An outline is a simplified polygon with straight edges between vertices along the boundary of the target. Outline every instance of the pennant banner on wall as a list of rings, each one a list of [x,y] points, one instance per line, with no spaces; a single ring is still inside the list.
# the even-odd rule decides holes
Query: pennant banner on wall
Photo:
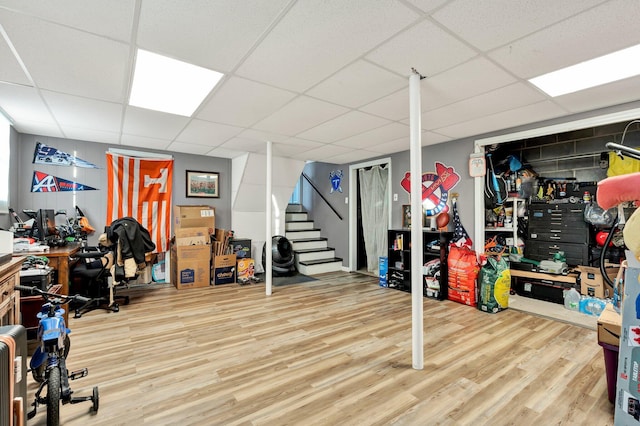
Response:
[[[95,188],[69,180],[64,179],[39,171],[34,171],[33,175],[31,192],[50,192],[73,191],[78,191],[97,190]]]
[[[47,146],[37,141],[36,147],[34,152],[33,163],[38,164],[58,165],[65,166],[74,166],[86,168],[99,168],[96,165],[76,157],[75,156],[59,150],[53,147]]]
[[[172,194],[172,176],[173,160],[132,157],[110,153],[106,153],[107,167],[108,190],[106,223],[109,224],[117,219],[125,217],[133,217],[149,232],[158,252],[167,251],[169,247],[171,218],[170,213]]]

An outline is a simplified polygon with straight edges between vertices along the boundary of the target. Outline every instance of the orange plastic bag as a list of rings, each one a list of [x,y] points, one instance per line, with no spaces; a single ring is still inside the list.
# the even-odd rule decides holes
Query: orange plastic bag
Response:
[[[475,251],[466,246],[459,247],[454,245],[450,245],[448,259],[448,299],[457,302],[472,306],[477,306],[476,288],[476,284],[479,271],[479,265]]]

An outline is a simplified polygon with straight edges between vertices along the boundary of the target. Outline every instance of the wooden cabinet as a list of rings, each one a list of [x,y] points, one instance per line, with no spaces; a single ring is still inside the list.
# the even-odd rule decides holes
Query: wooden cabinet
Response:
[[[422,276],[423,290],[423,296],[442,300],[447,298],[447,262],[448,248],[453,233],[423,230],[423,266],[418,273]],[[388,230],[388,237],[389,246],[388,255],[388,287],[411,292],[411,281],[412,277],[411,264],[411,229],[401,229],[399,230]]]
[[[19,291],[15,290],[15,285],[20,283],[20,271],[25,257],[13,257],[12,260],[0,267],[0,325],[9,325],[20,324],[20,296]]]

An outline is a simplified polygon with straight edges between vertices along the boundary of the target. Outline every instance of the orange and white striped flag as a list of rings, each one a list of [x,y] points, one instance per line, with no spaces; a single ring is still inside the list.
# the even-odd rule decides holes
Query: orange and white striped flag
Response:
[[[108,195],[106,220],[108,225],[115,220],[124,217],[132,217],[148,230],[158,252],[168,251],[169,247],[171,216],[172,180],[173,159],[160,159],[132,157],[110,153],[106,153],[107,163]]]

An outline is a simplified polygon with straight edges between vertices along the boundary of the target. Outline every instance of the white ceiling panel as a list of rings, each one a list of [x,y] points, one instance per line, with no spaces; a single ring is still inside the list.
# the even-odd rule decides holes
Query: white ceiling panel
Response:
[[[414,68],[423,75],[431,76],[462,63],[477,55],[476,51],[449,33],[429,21],[425,21],[411,28],[395,37],[367,55],[368,59],[400,74],[407,77],[411,75],[411,69]]]
[[[319,125],[307,131],[301,133],[296,136],[301,138],[329,143],[352,136],[389,123],[389,121],[375,116],[357,111],[352,111]]]
[[[533,34],[490,53],[491,58],[521,78],[527,79],[590,59],[640,43],[640,32],[638,28],[638,16],[640,16],[640,1],[613,0],[560,23],[553,25],[541,32]],[[602,22],[612,22],[612,25],[603,25]]]
[[[474,0],[456,0],[450,2],[433,14],[434,19],[481,50],[487,50],[503,45],[526,35],[542,29],[552,24],[606,1],[599,0],[561,1],[552,0],[522,1],[501,1],[481,2]]]
[[[217,147],[207,153],[206,155],[212,157],[216,157],[232,159],[247,154],[245,151],[241,151],[230,149],[219,147]]]
[[[58,0],[54,2],[47,0],[2,0],[0,7],[39,17],[44,20],[58,23],[70,27],[74,27],[93,34],[102,35],[110,38],[127,42],[130,40],[135,8],[135,0],[88,1],[68,0]]]
[[[299,155],[293,155],[292,158],[302,159],[317,161],[324,161],[328,158],[354,151],[354,150],[349,148],[333,145],[323,145],[321,147],[309,150]]]
[[[373,48],[415,21],[418,16],[414,11],[395,0],[380,0],[373,2],[366,0],[311,0],[296,3],[287,14],[267,36],[258,47],[237,70],[239,75],[291,90],[304,91],[348,64],[363,53]]]
[[[525,84],[521,83],[517,83],[507,86],[433,110],[428,111],[422,115],[421,120],[422,127],[428,129],[442,128],[457,123],[472,120],[487,115],[543,101],[545,98],[540,92]]]
[[[190,121],[182,131],[176,138],[177,141],[186,142],[194,142],[198,144],[208,146],[209,148],[220,145],[231,138],[239,134],[243,129],[238,127],[215,123],[207,121],[194,119]]]
[[[46,102],[54,113],[56,121],[62,125],[70,125],[90,129],[119,133],[121,128],[123,108],[121,104],[101,101],[56,93],[42,90],[41,93]]]
[[[347,147],[361,149],[370,147],[402,137],[409,137],[410,129],[408,125],[400,123],[394,122],[375,129],[370,130],[357,135],[340,140],[333,144]]]
[[[173,0],[142,1],[137,43],[140,47],[218,71],[225,72],[231,71],[241,59],[247,53],[275,19],[289,0],[272,0],[268,1],[252,0],[239,1],[235,0],[193,0],[186,2],[177,2]]]
[[[19,123],[25,121],[55,124],[54,120],[45,104],[35,88],[4,83],[0,82],[0,104],[2,108],[15,122]]]
[[[339,165],[353,163],[374,157],[378,156],[380,154],[372,151],[360,150],[357,150],[331,157],[329,157],[323,161]],[[348,195],[346,192],[344,196]]]
[[[133,135],[124,133],[121,138],[121,145],[139,148],[143,148],[159,150],[166,150],[171,143],[170,140]]]
[[[404,119],[409,117],[409,93],[408,88],[394,93],[379,100],[359,108],[360,110],[371,114],[390,119],[395,121]],[[409,81],[407,77],[406,86],[408,86]],[[422,101],[424,106],[425,101],[424,98]]]
[[[29,17],[0,10],[0,21],[29,71],[34,81],[40,88],[114,102],[122,102],[124,97],[123,83],[128,72],[129,47],[125,44]],[[64,70],[64,72],[52,72],[52,70]]]
[[[407,85],[406,79],[365,61],[360,60],[341,70],[318,85],[307,91],[308,95],[314,97],[355,108],[388,95]]]
[[[237,136],[242,138],[255,140],[265,143],[268,141],[275,142],[282,142],[290,138],[289,136],[279,134],[275,133],[265,132],[252,129],[248,129],[241,131]]]
[[[406,151],[410,149],[410,142],[409,137],[403,137],[391,141],[378,144],[374,146],[368,147],[370,151],[382,154],[389,154],[399,152]]]
[[[96,130],[84,128],[79,128],[66,125],[61,125],[65,137],[68,138],[83,141],[87,139],[87,134],[93,142],[113,144],[116,145],[120,144],[120,131],[114,132]]]
[[[189,119],[186,117],[134,107],[127,107],[126,109],[123,127],[123,133],[134,135],[138,135],[167,140],[173,140],[176,136],[186,125]]]
[[[323,144],[317,142],[313,142],[307,141],[309,143],[314,145],[302,144],[294,144],[296,145],[281,143],[272,143],[272,154],[276,156],[289,157],[303,153],[323,145]],[[266,143],[265,146],[255,152],[262,154],[266,154]]]
[[[421,94],[422,109],[428,111],[460,100],[478,95],[513,83],[515,78],[485,58],[476,58],[445,73],[421,80]]]
[[[176,142],[172,142],[167,148],[168,150],[178,152],[190,154],[200,155],[204,155],[211,151],[211,146],[201,145],[190,143]]]
[[[0,62],[2,65],[0,68],[0,81],[24,85],[32,85],[32,83],[23,70],[9,46],[4,38],[0,38]]]
[[[233,77],[228,80],[218,89],[208,102],[203,105],[197,115],[198,118],[243,127],[248,127],[265,118],[275,112],[295,97],[295,93],[276,88],[238,77]]]
[[[33,122],[26,120],[21,120],[20,123],[15,126],[16,130],[21,133],[53,137],[58,137],[63,138],[65,136],[56,124],[39,122],[33,121]]]
[[[239,137],[234,137],[220,146],[222,148],[230,149],[249,152],[258,152],[266,146],[266,142],[258,141],[251,139],[246,139]]]
[[[448,141],[452,141],[450,140],[454,139],[435,132],[423,131],[421,138],[421,146],[425,146],[437,144]]]
[[[477,119],[437,129],[437,132],[447,136],[453,139],[462,138],[477,135],[477,132],[486,133],[495,129],[495,123],[507,120],[515,127],[526,123],[546,120],[566,113],[560,107],[549,101],[544,101],[539,103],[490,115]]]
[[[269,117],[253,126],[256,129],[286,135],[293,136],[315,126],[347,112],[347,108],[332,104],[305,96],[300,96]]]
[[[451,0],[406,0],[410,3],[421,9],[424,12],[431,12]]]
[[[624,102],[631,102],[638,99],[638,91],[629,89],[634,87],[640,89],[640,76],[631,78],[586,90],[573,93],[561,96],[554,99],[555,103],[572,113],[582,112],[590,110],[595,106],[600,107],[606,107],[615,105]]]

